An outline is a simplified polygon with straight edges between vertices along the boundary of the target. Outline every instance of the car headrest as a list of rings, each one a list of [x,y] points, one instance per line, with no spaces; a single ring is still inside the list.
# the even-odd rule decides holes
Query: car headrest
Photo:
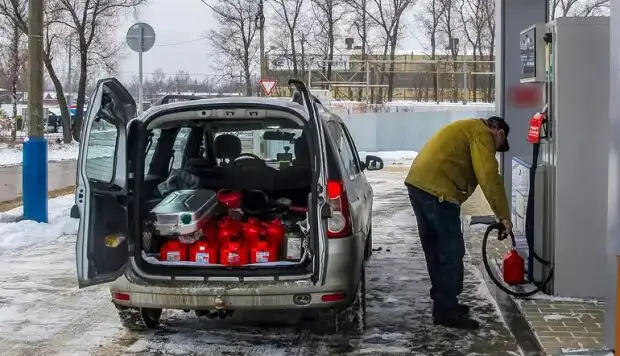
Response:
[[[216,158],[221,159],[235,159],[241,154],[242,150],[242,145],[241,141],[237,136],[230,134],[223,134],[216,137],[214,141],[214,147]]]
[[[295,140],[294,147],[295,161],[295,165],[309,165],[310,159],[310,152],[308,144],[306,137],[303,135]]]

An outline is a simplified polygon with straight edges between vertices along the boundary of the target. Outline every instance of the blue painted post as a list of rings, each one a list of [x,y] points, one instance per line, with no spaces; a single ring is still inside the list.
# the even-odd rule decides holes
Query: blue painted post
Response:
[[[31,136],[25,139],[23,146],[23,160],[22,175],[23,197],[23,205],[24,219],[47,223],[48,221],[48,167],[47,163],[48,153],[48,145],[47,140],[43,137]]]
[[[24,219],[48,223],[48,177],[47,154],[47,141],[44,137],[44,129],[47,125],[44,119],[43,100],[43,10],[44,6],[43,0],[29,0],[29,9],[28,63],[29,71],[28,94],[28,138],[24,141],[22,178],[23,188],[23,201]]]

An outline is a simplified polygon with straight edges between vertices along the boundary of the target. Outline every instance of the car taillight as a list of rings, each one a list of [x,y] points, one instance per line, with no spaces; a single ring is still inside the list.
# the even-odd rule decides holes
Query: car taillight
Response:
[[[328,219],[328,238],[339,238],[352,235],[352,231],[351,220],[347,195],[345,191],[343,182],[338,180],[329,180],[327,186],[328,204],[330,205],[332,212],[332,217]]]

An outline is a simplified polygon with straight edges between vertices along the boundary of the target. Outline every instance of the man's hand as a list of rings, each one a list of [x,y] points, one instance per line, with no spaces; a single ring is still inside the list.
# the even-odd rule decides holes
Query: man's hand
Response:
[[[508,219],[503,219],[499,222],[504,226],[504,230],[502,232],[501,230],[501,235],[502,239],[508,237],[508,236],[512,231],[513,226],[510,220]]]

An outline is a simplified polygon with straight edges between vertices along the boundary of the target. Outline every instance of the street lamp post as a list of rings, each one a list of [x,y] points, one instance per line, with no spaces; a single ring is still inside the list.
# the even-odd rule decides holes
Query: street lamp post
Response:
[[[43,105],[43,18],[44,0],[29,0],[28,60],[29,74],[28,99],[28,137],[24,140],[23,151],[23,168],[22,173],[23,195],[23,207],[24,219],[48,223],[48,192],[47,141],[44,136]]]

